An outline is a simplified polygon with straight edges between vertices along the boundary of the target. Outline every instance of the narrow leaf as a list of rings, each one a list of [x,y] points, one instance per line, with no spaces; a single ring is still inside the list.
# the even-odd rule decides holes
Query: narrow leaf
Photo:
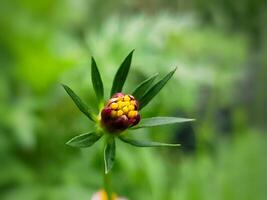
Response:
[[[137,100],[141,99],[141,98],[149,88],[152,84],[155,79],[158,75],[159,74],[155,74],[145,80],[139,84],[132,94]]]
[[[94,90],[96,94],[97,98],[100,104],[101,102],[102,104],[104,93],[103,84],[100,73],[99,72],[97,65],[93,57],[92,56],[91,63],[91,78]]]
[[[112,168],[115,160],[115,154],[116,150],[115,139],[114,137],[109,137],[111,138],[108,138],[104,151],[104,159],[105,167],[105,171],[106,175]]]
[[[113,83],[111,91],[111,96],[116,93],[119,92],[121,92],[126,79],[130,68],[132,57],[134,51],[135,50],[131,51],[120,66],[117,72],[113,81]]]
[[[154,117],[150,118],[146,118],[142,119],[138,125],[131,128],[132,129],[146,128],[149,127],[159,126],[171,124],[187,122],[192,121],[194,121],[194,119],[183,118],[171,117]]]
[[[137,147],[176,147],[181,145],[179,144],[170,144],[157,142],[149,141],[141,141],[125,137],[126,136],[119,136],[119,139],[123,141],[124,142]]]
[[[96,118],[93,113],[89,110],[88,106],[84,103],[83,102],[74,92],[74,91],[67,86],[63,84],[61,85],[63,86],[65,90],[72,99],[81,112],[85,114],[89,119],[95,122],[96,120]]]
[[[140,110],[148,104],[159,92],[165,85],[168,81],[173,75],[176,70],[176,67],[174,70],[169,73],[163,78],[159,81],[145,93],[143,97],[140,99],[139,104],[139,110]]]
[[[87,133],[79,135],[73,138],[66,143],[68,145],[73,147],[84,148],[92,146],[92,145],[102,137],[102,135],[100,135],[94,132],[90,132],[92,133]]]

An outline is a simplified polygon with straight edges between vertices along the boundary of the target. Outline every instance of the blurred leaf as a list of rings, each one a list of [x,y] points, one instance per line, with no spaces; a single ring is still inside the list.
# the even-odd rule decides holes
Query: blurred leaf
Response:
[[[170,144],[157,142],[149,141],[141,141],[133,139],[123,136],[119,136],[120,139],[124,142],[132,145],[138,147],[169,147],[167,146],[172,147],[176,147],[181,145],[179,144]]]
[[[104,159],[105,167],[105,171],[106,175],[112,168],[115,160],[115,154],[116,150],[115,139],[114,137],[109,137],[106,144],[104,151]]]
[[[67,86],[63,84],[61,85],[63,86],[65,90],[72,99],[81,112],[85,114],[89,119],[95,122],[96,122],[96,118],[94,114],[89,110],[88,106],[84,103],[83,102],[74,92],[74,91]]]
[[[91,78],[94,89],[95,92],[98,100],[100,104],[103,102],[104,91],[103,86],[103,85],[100,73],[99,72],[97,65],[93,57],[92,56],[91,63]]]
[[[133,49],[125,59],[119,68],[117,72],[113,81],[113,85],[111,91],[111,96],[116,93],[119,92],[121,92],[126,79],[131,65],[132,55],[134,51]]]
[[[158,75],[158,73],[156,73],[139,84],[132,94],[137,100],[141,99],[141,98],[149,88],[152,84],[155,79]]]
[[[73,138],[66,143],[68,145],[73,147],[84,148],[92,146],[92,145],[102,137],[102,135],[100,135],[94,132],[90,132],[92,133],[87,133],[79,135]]]
[[[136,129],[150,127],[165,125],[177,123],[181,123],[185,122],[194,121],[194,119],[185,118],[169,117],[154,117],[150,118],[146,118],[142,119],[138,125],[131,128],[132,129]]]
[[[168,81],[173,75],[177,68],[174,69],[174,70],[169,73],[163,78],[159,81],[151,88],[148,90],[140,100],[139,103],[140,103],[139,110],[140,110],[148,104],[159,92],[165,85]]]

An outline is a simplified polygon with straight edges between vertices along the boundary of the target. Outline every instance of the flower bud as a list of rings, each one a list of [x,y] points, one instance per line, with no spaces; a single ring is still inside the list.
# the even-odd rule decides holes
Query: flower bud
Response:
[[[99,191],[93,195],[94,196],[90,199],[93,200],[107,200],[108,198],[107,193],[103,190],[101,190]],[[113,193],[112,196],[112,200],[127,200],[127,199],[119,197],[117,197],[117,195]]]
[[[120,132],[139,123],[140,119],[140,115],[138,111],[138,101],[131,95],[126,95],[122,93],[115,93],[107,103],[101,112],[101,122],[104,127],[110,132],[112,133],[116,132]]]

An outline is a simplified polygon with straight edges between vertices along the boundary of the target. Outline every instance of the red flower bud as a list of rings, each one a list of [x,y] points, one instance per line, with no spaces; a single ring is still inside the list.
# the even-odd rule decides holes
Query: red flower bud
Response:
[[[140,119],[140,115],[138,112],[138,101],[131,95],[125,95],[122,93],[117,93],[112,96],[112,97],[107,103],[101,112],[101,121],[103,126],[110,132],[120,132],[139,123]]]

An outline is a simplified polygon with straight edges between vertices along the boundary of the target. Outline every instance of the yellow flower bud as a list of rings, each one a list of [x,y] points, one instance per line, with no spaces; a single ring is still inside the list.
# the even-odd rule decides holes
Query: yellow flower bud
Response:
[[[132,99],[127,95],[124,96],[124,101],[130,101]]]
[[[118,101],[118,109],[120,109],[124,106],[124,102],[120,101]]]
[[[123,110],[124,114],[127,114],[129,110],[127,106],[123,107],[122,112]]]
[[[133,105],[129,105],[128,107],[129,111],[131,111],[135,110],[135,106]]]
[[[133,118],[137,116],[138,112],[136,111],[130,111],[128,114],[129,119],[130,118]]]
[[[111,117],[114,118],[117,116],[117,111],[113,110],[111,112]]]
[[[119,105],[117,104],[119,103],[112,103],[110,107],[112,107],[110,108],[114,110],[117,109]]]
[[[131,105],[135,105],[137,103],[133,100],[130,101]]]
[[[123,111],[122,110],[118,110],[117,113],[117,117],[119,117],[123,115]]]

